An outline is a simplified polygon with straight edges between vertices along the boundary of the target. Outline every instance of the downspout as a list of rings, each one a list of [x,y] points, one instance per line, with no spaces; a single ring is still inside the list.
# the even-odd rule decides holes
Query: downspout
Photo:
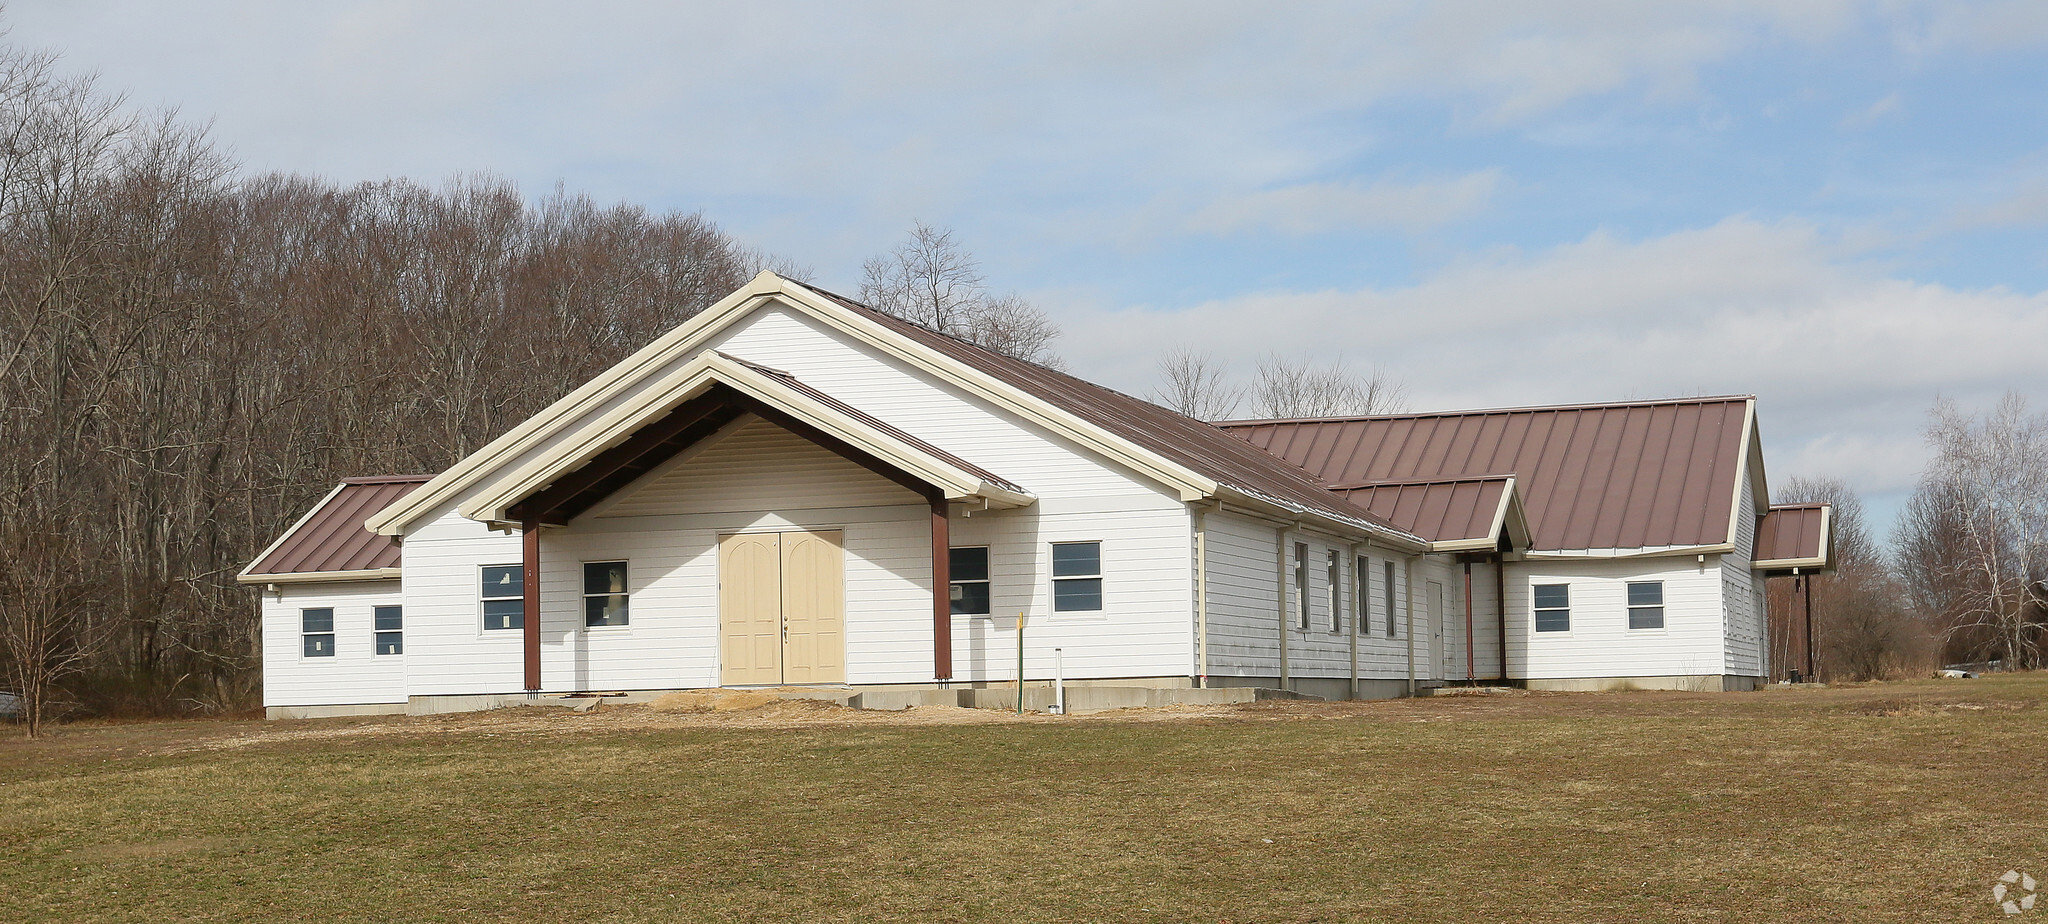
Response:
[[[1289,617],[1289,606],[1287,556],[1287,541],[1288,527],[1276,527],[1277,591],[1277,623],[1279,634],[1279,683],[1282,690],[1291,690],[1288,629]]]
[[[1207,670],[1206,564],[1205,509],[1196,505],[1191,510],[1193,534],[1194,568],[1194,613],[1196,654],[1194,668],[1195,688],[1206,688]]]
[[[1496,597],[1498,620],[1497,624],[1499,647],[1499,672],[1501,681],[1505,683],[1510,680],[1508,666],[1508,635],[1505,621],[1506,617],[1505,594],[1505,558],[1497,553],[1494,560],[1496,579]]]
[[[537,518],[529,517],[522,522],[522,634],[524,653],[524,689],[531,694],[541,690],[540,625],[540,524]]]
[[[1463,565],[1465,639],[1464,646],[1467,650],[1467,683],[1476,680],[1475,657],[1476,642],[1474,626],[1472,577],[1472,562],[1468,559]]]
[[[1415,652],[1414,616],[1415,612],[1414,573],[1414,565],[1420,556],[1412,556],[1404,560],[1403,577],[1406,589],[1405,600],[1405,624],[1407,667],[1407,692],[1409,697],[1415,697],[1417,690],[1417,682]]]
[[[1361,572],[1358,567],[1358,545],[1352,544],[1347,547],[1348,553],[1346,565],[1351,571],[1351,578],[1346,588],[1349,592],[1351,615],[1350,623],[1351,627],[1349,642],[1350,668],[1349,699],[1358,700],[1359,680],[1358,648],[1360,625],[1364,617],[1363,599],[1359,596],[1362,580],[1367,572]],[[1340,576],[1344,570],[1340,567]]]

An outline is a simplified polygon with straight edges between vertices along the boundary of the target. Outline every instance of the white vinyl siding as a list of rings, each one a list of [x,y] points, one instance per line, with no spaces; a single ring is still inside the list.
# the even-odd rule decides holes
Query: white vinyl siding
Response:
[[[1329,633],[1327,573],[1323,566],[1309,569],[1312,630],[1300,630],[1294,591],[1294,543],[1306,543],[1311,561],[1326,561],[1331,550],[1347,556],[1353,546],[1313,533],[1289,531],[1283,541],[1287,554],[1288,605],[1282,616],[1276,594],[1282,574],[1274,527],[1266,521],[1233,513],[1218,512],[1207,514],[1210,674],[1219,677],[1278,677],[1279,667],[1279,632],[1284,624],[1288,632],[1289,675],[1298,678],[1348,678],[1351,670],[1351,640],[1348,632]],[[1363,575],[1379,630],[1358,637],[1359,672],[1362,679],[1397,680],[1407,678],[1408,639],[1386,637],[1382,607],[1389,593],[1377,546],[1359,548],[1376,564]],[[1431,679],[1425,615],[1419,605],[1416,613],[1418,640],[1416,661],[1418,678]],[[1396,622],[1405,626],[1407,594],[1405,566],[1397,562],[1393,595]],[[1424,580],[1425,567],[1417,566],[1417,580]],[[1352,605],[1340,597],[1340,607]]]
[[[686,512],[699,513],[901,505],[923,503],[921,495],[773,423],[755,418],[669,471],[659,472],[645,484],[631,485],[621,491],[620,499],[597,512],[601,517],[628,517]]]
[[[405,658],[379,657],[374,654],[374,608],[399,604],[401,591],[397,581],[281,585],[283,596],[265,590],[261,595],[263,689],[265,706],[338,705],[405,702]],[[333,609],[334,656],[304,658],[304,609]]]
[[[1552,679],[1717,675],[1723,672],[1721,566],[1711,554],[1703,565],[1692,556],[1594,561],[1528,561],[1511,564],[1507,585],[1510,611],[1510,672],[1515,678]],[[1570,632],[1534,632],[1530,623],[1531,587],[1543,584],[1569,584],[1571,623]],[[1663,583],[1664,629],[1630,630],[1626,585],[1644,580]]]

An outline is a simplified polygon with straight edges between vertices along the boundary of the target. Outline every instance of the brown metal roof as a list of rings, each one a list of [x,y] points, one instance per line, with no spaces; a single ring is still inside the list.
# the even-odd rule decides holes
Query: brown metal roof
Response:
[[[946,463],[991,485],[1019,493],[1030,494],[1029,490],[876,418],[800,380],[790,373],[769,367],[729,354],[719,353],[724,357],[761,373],[773,376],[795,390],[932,457]]]
[[[1753,560],[1760,566],[1782,565],[1787,568],[1804,566],[1817,570],[1831,569],[1833,565],[1832,539],[1826,526],[1831,505],[1818,503],[1773,505],[1758,523]]]
[[[363,525],[366,519],[413,491],[433,476],[416,475],[349,478],[331,493],[243,573],[247,576],[368,571],[400,567],[400,548],[392,538],[370,533]]]
[[[1338,484],[1464,478],[1486,473],[1514,472],[1529,523],[1533,548],[1540,550],[1710,545],[1726,542],[1738,485],[1749,395],[1601,405],[1581,405],[1345,418],[1225,422],[1218,427]]]
[[[1233,437],[1215,426],[1067,374],[980,347],[875,310],[849,298],[804,283],[807,288],[928,347],[1133,442],[1158,455],[1223,484],[1299,508],[1353,522],[1364,522],[1399,532],[1407,531],[1339,498],[1313,473]]]
[[[1503,475],[1450,480],[1376,483],[1332,489],[1352,503],[1431,542],[1486,541],[1496,540],[1494,526],[1508,492],[1513,491],[1514,477]]]

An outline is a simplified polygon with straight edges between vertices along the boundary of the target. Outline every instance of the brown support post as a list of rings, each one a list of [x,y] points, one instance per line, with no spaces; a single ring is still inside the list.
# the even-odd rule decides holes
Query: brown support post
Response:
[[[537,518],[529,517],[522,525],[523,631],[524,653],[524,686],[527,691],[538,691],[541,687],[540,638],[540,564],[539,545],[540,525]]]
[[[1508,661],[1508,635],[1505,623],[1506,616],[1505,597],[1505,558],[1497,554],[1494,558],[1494,568],[1496,575],[1496,597],[1498,620],[1497,624],[1499,647],[1499,657],[1500,679],[1504,682],[1509,680]]]
[[[1463,566],[1465,626],[1466,630],[1465,645],[1467,651],[1467,682],[1476,680],[1475,654],[1476,642],[1474,628],[1473,605],[1472,564],[1468,559]]]
[[[949,523],[947,502],[943,495],[934,492],[929,499],[931,522],[933,589],[934,678],[941,681],[951,680],[953,672],[951,628]]]
[[[1804,611],[1804,629],[1806,656],[1806,679],[1810,682],[1816,682],[1815,648],[1813,628],[1813,616],[1811,594],[1811,575],[1800,575],[1798,579],[1800,585]]]

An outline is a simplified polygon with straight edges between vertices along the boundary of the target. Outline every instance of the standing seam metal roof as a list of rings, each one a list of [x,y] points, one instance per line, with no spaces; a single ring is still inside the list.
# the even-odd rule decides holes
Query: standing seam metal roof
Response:
[[[1729,541],[1729,518],[1738,490],[1749,395],[1601,405],[1581,405],[1363,417],[1225,422],[1218,426],[1257,447],[1309,469],[1335,484],[1466,478],[1501,472],[1515,472],[1535,550],[1712,545]]]
[[[399,567],[401,554],[398,543],[390,537],[376,535],[363,527],[366,519],[415,490],[433,476],[417,475],[349,478],[261,558],[243,573],[247,576],[365,571]]]

